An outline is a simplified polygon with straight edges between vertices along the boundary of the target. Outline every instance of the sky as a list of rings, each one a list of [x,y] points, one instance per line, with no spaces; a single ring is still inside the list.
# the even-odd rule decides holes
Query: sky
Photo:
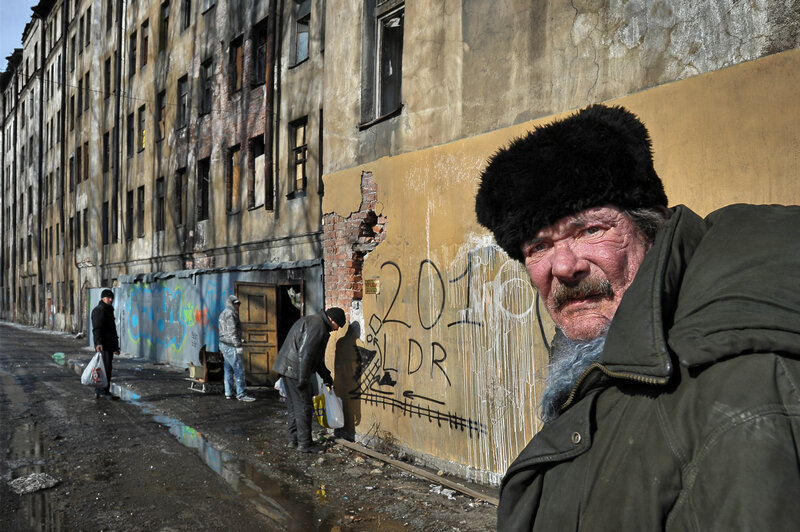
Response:
[[[0,71],[5,71],[7,63],[6,57],[12,54],[14,48],[22,48],[22,34],[26,24],[31,20],[32,12],[30,8],[38,4],[40,0],[0,0]]]

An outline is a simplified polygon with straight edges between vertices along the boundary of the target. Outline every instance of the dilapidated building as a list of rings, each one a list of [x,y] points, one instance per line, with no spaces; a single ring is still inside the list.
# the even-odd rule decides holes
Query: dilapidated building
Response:
[[[685,203],[702,214],[734,201],[800,203],[799,170],[800,5],[794,0],[667,2],[652,0],[557,1],[483,0],[61,0],[40,2],[2,78],[2,266],[0,312],[3,318],[71,331],[85,330],[87,312],[101,286],[114,286],[124,350],[179,365],[194,361],[201,346],[216,346],[216,321],[226,294],[239,294],[250,339],[247,368],[252,382],[270,382],[269,365],[287,327],[296,317],[333,304],[346,309],[350,324],[330,341],[328,359],[345,405],[346,432],[359,439],[380,438],[445,471],[493,484],[540,425],[536,411],[553,328],[521,265],[508,258],[474,219],[473,203],[480,170],[496,148],[553,117],[598,102],[625,105],[644,119],[653,138],[655,163],[672,204]]]

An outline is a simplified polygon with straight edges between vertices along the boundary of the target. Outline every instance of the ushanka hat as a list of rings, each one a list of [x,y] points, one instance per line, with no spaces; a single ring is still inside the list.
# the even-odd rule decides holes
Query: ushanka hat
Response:
[[[653,167],[651,143],[647,129],[635,115],[623,108],[592,105],[564,119],[539,127],[495,153],[482,173],[476,199],[477,220],[493,233],[498,244],[513,259],[524,262],[521,246],[535,237],[538,231],[565,217],[589,208],[610,204],[624,210],[629,209],[668,206],[662,183]]]

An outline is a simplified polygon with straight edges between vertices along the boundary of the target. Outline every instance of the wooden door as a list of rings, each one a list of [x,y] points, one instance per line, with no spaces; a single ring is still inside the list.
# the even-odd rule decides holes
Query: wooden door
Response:
[[[275,380],[271,373],[271,368],[277,356],[277,330],[276,285],[249,283],[235,283],[236,294],[241,302],[239,313],[243,332],[244,348],[243,358],[245,366],[247,383],[255,385],[273,385]]]

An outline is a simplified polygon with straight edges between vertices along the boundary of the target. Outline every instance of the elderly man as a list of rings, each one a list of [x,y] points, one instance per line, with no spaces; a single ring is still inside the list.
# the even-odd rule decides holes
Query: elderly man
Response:
[[[498,526],[500,530],[682,530],[795,530],[800,522],[800,343],[800,207],[734,205],[714,212],[704,220],[683,205],[669,209],[661,181],[653,169],[649,135],[643,124],[627,110],[596,105],[534,131],[493,155],[483,173],[476,200],[477,220],[493,232],[498,244],[512,257],[523,263],[558,329],[560,339],[553,350],[542,405],[544,426],[508,469],[501,486]]]

